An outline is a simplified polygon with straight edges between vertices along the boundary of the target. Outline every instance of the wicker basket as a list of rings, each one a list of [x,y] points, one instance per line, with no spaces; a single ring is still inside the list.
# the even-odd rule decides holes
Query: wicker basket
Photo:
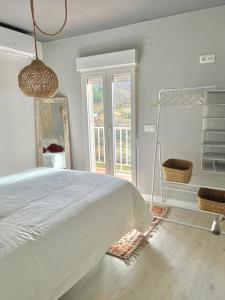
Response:
[[[220,190],[205,188],[201,187],[199,190],[198,195],[198,204],[200,209],[203,210],[221,214],[225,214],[225,190]]]
[[[163,163],[163,169],[166,181],[169,181],[183,183],[188,183],[190,180],[192,175],[193,163],[189,161],[177,159],[169,159]]]

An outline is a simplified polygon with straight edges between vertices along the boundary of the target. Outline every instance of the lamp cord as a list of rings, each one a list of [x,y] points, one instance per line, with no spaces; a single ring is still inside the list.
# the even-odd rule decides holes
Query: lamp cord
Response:
[[[50,36],[54,36],[60,33],[64,28],[66,24],[68,15],[68,11],[67,0],[63,0],[65,1],[65,16],[64,21],[62,25],[58,31],[54,33],[50,33],[46,32],[40,28],[40,27],[37,23],[35,19],[35,15],[34,10],[35,12],[34,5],[34,0],[30,0],[30,5],[32,17],[33,25],[34,39],[35,49],[36,59],[38,60],[37,44],[36,33],[36,27],[42,34]]]

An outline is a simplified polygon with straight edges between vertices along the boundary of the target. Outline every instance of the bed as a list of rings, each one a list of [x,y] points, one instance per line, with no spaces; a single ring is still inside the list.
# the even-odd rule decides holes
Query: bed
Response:
[[[111,244],[117,240],[133,226],[142,231],[147,229],[152,220],[147,205],[131,183],[117,178],[87,172],[42,168],[38,168],[14,175],[0,178],[0,299],[9,300],[56,300],[77,282],[99,262]]]

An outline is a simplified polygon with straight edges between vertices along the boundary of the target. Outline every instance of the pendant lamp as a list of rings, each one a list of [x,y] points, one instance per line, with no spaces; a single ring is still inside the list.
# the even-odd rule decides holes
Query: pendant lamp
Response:
[[[37,24],[35,20],[34,7],[33,0],[30,0],[30,4],[33,23],[33,27],[34,43],[35,49],[36,59],[34,60],[27,66],[21,70],[18,76],[18,82],[20,88],[26,96],[31,97],[54,97],[58,89],[59,84],[57,76],[55,72],[50,68],[43,63],[38,57],[37,45],[36,34],[36,28],[42,33],[46,35],[53,36],[57,35],[62,31],[66,24],[67,18],[67,0],[65,0],[65,19],[63,24],[59,30],[55,33],[48,33],[42,30]]]

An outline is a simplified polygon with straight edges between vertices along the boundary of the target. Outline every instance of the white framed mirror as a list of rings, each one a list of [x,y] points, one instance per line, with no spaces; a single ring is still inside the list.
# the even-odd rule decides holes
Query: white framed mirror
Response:
[[[37,152],[37,158],[38,166],[57,168],[71,168],[70,144],[69,133],[69,123],[68,102],[66,97],[57,97],[53,98],[35,98],[35,116],[36,130]]]

